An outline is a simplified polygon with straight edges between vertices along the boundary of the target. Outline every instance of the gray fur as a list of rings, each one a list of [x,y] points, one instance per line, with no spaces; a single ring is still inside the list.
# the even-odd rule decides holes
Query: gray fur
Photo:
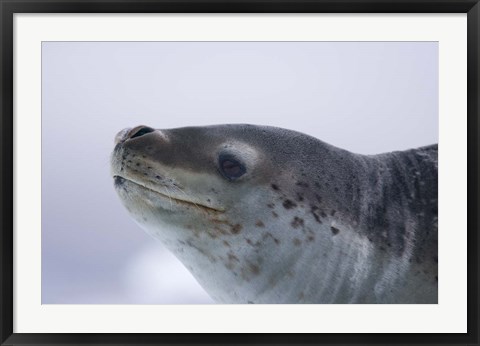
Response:
[[[117,190],[127,208],[133,208],[132,216],[155,237],[163,241],[185,264],[211,295],[220,302],[252,303],[437,303],[438,274],[437,231],[437,145],[377,155],[359,155],[337,148],[305,134],[273,127],[246,125],[220,125],[165,130],[130,139],[125,130],[112,155],[112,175],[125,177],[128,183],[118,184]],[[244,178],[229,183],[220,177],[216,163],[218,153],[233,147],[240,156],[244,147],[237,143],[244,143],[255,150],[255,154]],[[156,206],[150,211],[139,201],[144,197],[129,181],[139,182],[154,191],[165,188],[168,194],[178,190],[186,191],[197,207],[209,213],[207,218],[192,205],[181,204]],[[200,183],[193,186],[169,171],[199,174]]]

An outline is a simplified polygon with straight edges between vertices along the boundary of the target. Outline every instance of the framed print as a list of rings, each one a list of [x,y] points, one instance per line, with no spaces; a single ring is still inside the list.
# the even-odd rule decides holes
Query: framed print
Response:
[[[2,1],[2,209],[2,269],[1,344],[271,344],[478,344],[478,226],[477,222],[478,174],[478,1],[427,2],[229,2],[134,2]]]

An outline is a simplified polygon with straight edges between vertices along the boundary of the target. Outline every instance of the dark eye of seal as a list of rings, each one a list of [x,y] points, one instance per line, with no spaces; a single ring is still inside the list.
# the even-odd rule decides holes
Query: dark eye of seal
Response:
[[[232,156],[228,155],[220,155],[219,160],[219,165],[220,173],[227,179],[231,181],[237,179],[246,173],[246,169],[244,165]]]

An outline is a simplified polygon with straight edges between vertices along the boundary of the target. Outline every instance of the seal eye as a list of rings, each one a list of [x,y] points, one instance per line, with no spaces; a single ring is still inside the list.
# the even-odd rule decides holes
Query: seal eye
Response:
[[[246,170],[244,165],[240,162],[231,156],[221,155],[219,159],[219,163],[220,171],[223,176],[229,180],[234,180],[240,177],[245,174]]]

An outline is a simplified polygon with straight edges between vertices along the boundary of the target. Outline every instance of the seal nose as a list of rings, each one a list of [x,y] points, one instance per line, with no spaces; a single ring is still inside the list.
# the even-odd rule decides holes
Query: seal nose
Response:
[[[115,144],[121,143],[127,141],[125,140],[136,138],[155,131],[156,130],[147,126],[141,125],[131,129],[133,128],[127,128],[120,131],[115,137]]]
[[[145,126],[141,125],[131,130],[129,134],[128,134],[130,139],[131,139],[142,136],[148,133],[154,132],[155,131],[154,129],[147,126]]]

